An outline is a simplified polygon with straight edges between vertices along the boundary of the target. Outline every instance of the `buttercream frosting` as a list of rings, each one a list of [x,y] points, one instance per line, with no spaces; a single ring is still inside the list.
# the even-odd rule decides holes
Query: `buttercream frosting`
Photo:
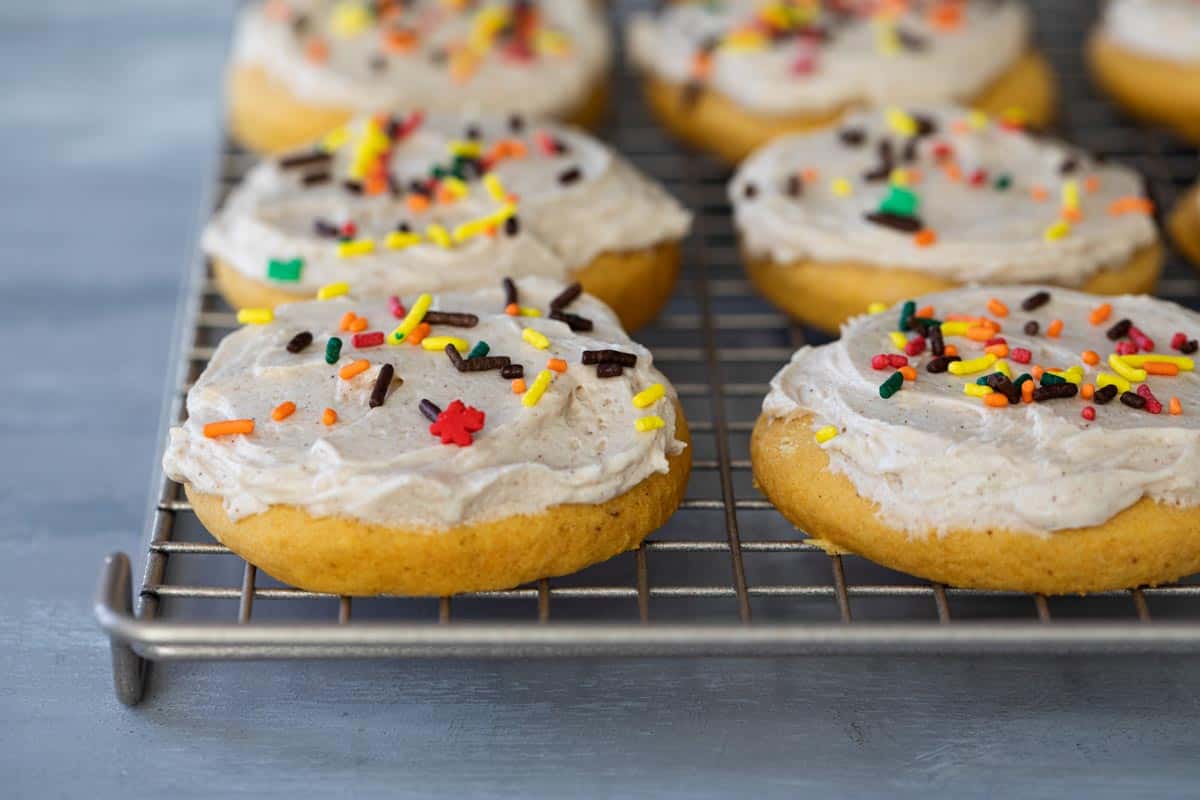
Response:
[[[1195,0],[1114,0],[1106,6],[1103,22],[1103,30],[1112,39],[1131,50],[1148,56],[1186,63],[1200,68],[1200,3]]]
[[[1075,396],[995,408],[964,392],[964,386],[998,370],[998,364],[962,375],[929,372],[930,350],[908,359],[917,376],[885,400],[879,389],[896,369],[875,370],[871,359],[878,354],[901,355],[891,337],[898,328],[898,307],[885,312],[856,318],[844,325],[841,339],[825,346],[802,348],[774,378],[762,412],[772,419],[808,413],[816,430],[831,425],[838,434],[823,444],[832,470],[847,476],[861,496],[878,504],[880,519],[912,533],[1003,528],[1038,534],[1103,523],[1144,496],[1162,503],[1192,506],[1200,501],[1200,378],[1189,368],[1172,377],[1153,375],[1132,383],[1130,392],[1143,383],[1162,404],[1161,414],[1130,407],[1119,396],[1106,403]],[[1081,383],[1097,386],[1115,373],[1107,360],[1118,346],[1130,347],[1130,338],[1110,339],[1106,332],[1125,318],[1151,339],[1156,355],[1191,360],[1171,345],[1179,332],[1192,342],[1200,330],[1200,314],[1143,295],[1103,298],[1051,287],[965,288],[916,299],[943,320],[953,313],[997,321],[1010,352],[1005,361],[1014,379],[1038,366],[1066,371],[1077,365],[1082,371]],[[960,335],[944,335],[966,362],[985,355],[985,343]],[[1049,292],[1049,301],[1033,311],[1023,311],[1022,302],[1038,291]],[[1092,322],[1093,311],[1106,301],[1112,310],[1103,322]],[[1000,300],[1008,309],[1007,317],[997,316],[992,299]],[[1018,347],[1030,351],[1029,363],[1018,363]],[[1028,321],[1039,322],[1038,335],[1024,333]],[[1086,363],[1085,350],[1101,357],[1095,367]],[[1181,414],[1170,413],[1171,397],[1179,398]],[[1054,319],[1063,321],[1058,336],[1049,336]],[[1093,422],[1082,416],[1088,406],[1096,412]]]
[[[970,100],[1012,65],[1028,47],[1031,16],[1021,3],[972,0],[966,2],[880,3],[868,0],[814,3],[731,0],[714,3],[673,3],[656,14],[635,15],[628,36],[631,55],[640,68],[660,79],[680,86],[697,85],[708,87],[753,111],[782,114],[829,111],[850,103],[938,103]]]
[[[239,16],[234,43],[234,64],[261,67],[303,101],[366,112],[400,106],[459,111],[518,111],[542,115],[565,115],[583,104],[607,71],[611,58],[608,27],[599,6],[590,0],[558,0],[536,3],[502,0],[454,4],[443,0],[412,0],[401,3],[369,3],[356,0],[276,0],[248,4]]]
[[[492,284],[502,276],[538,275],[564,280],[603,253],[632,251],[682,238],[692,219],[677,201],[605,145],[575,129],[512,118],[406,114],[381,123],[377,118],[360,118],[327,140],[324,149],[266,160],[254,167],[205,229],[203,248],[245,276],[297,293],[311,293],[330,283],[346,282],[357,295],[470,288]]]
[[[1102,269],[1123,266],[1136,251],[1158,240],[1139,176],[1125,167],[1100,163],[1066,144],[1032,135],[1005,121],[950,107],[910,110],[893,108],[851,114],[838,128],[780,137],[747,160],[729,185],[736,225],[750,254],[783,263],[802,260],[847,261],[919,270],[951,280],[1003,283],[1044,281],[1077,286]]]
[[[279,504],[299,506],[315,516],[343,516],[378,524],[435,529],[535,512],[566,503],[602,503],[628,491],[650,475],[668,471],[668,458],[685,447],[676,437],[675,392],[654,366],[650,352],[629,339],[608,307],[584,294],[566,309],[593,321],[592,332],[576,332],[555,318],[506,315],[504,291],[496,288],[432,296],[431,310],[476,314],[479,323],[470,329],[435,323],[430,335],[463,337],[472,346],[487,341],[491,356],[506,356],[522,367],[530,391],[551,359],[562,359],[566,370],[554,373],[540,400],[531,406],[497,371],[459,372],[444,352],[406,343],[358,349],[338,325],[349,310],[368,320],[370,330],[389,331],[398,323],[386,300],[354,301],[344,298],[283,305],[268,324],[246,326],[225,338],[187,398],[188,420],[171,431],[163,465],[168,475],[203,492],[220,495],[231,518],[240,519]],[[419,406],[424,399],[447,411],[456,399],[486,415],[470,446],[441,443]],[[581,364],[583,351],[612,349],[637,357],[618,377],[599,378],[596,366]],[[517,281],[520,304],[545,311],[563,285],[535,278]],[[254,419],[252,434],[208,438],[205,425],[231,419]],[[369,401],[384,365],[392,365],[395,376],[381,406],[371,408]],[[337,364],[327,364],[326,349],[331,336],[345,340]],[[339,377],[341,368],[363,358],[371,366],[349,379]],[[287,346],[298,333],[311,332],[313,342],[296,354]],[[291,416],[275,422],[271,411],[286,400],[296,404]],[[658,384],[663,393],[635,407],[634,396]],[[663,420],[661,428],[635,430],[636,421],[653,416]],[[549,342],[544,350],[530,343],[526,330],[540,332]],[[321,421],[326,407],[337,413],[333,426]]]

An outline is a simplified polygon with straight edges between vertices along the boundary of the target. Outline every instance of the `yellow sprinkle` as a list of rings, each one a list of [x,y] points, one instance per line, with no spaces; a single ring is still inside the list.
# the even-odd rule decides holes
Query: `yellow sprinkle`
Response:
[[[816,431],[815,438],[818,444],[824,444],[837,436],[839,432],[835,426],[824,426]]]
[[[482,218],[481,221],[497,226],[503,223],[516,214],[517,207],[511,203],[506,203],[502,208]]]
[[[948,368],[951,373],[957,375],[967,375],[977,373],[985,370],[991,367],[998,360],[994,354],[988,353],[980,357],[974,359],[952,362],[949,364]]]
[[[914,136],[918,131],[918,125],[915,119],[911,115],[896,107],[889,107],[885,112],[887,124],[891,130],[901,136],[908,137]]]
[[[947,322],[943,322],[940,326],[941,331],[944,336],[960,336],[965,335],[970,326],[967,322],[961,321],[951,321]]]
[[[1123,392],[1129,391],[1131,387],[1131,383],[1119,375],[1103,372],[1098,374],[1096,382],[1097,386],[1101,388],[1109,385],[1113,385],[1117,387],[1118,391]]]
[[[519,307],[519,316],[535,318],[543,316],[541,311],[539,309],[532,307]]]
[[[908,170],[901,168],[897,168],[892,170],[889,176],[889,180],[892,185],[899,187],[908,187],[911,182],[911,175]]]
[[[1062,239],[1070,232],[1071,228],[1070,224],[1064,220],[1058,220],[1046,228],[1043,234],[1045,241],[1056,241]]]
[[[851,195],[852,191],[852,183],[846,178],[840,177],[831,180],[831,191],[836,195],[840,197],[847,197]]]
[[[453,230],[452,237],[455,243],[460,243],[483,234],[490,224],[487,220],[473,220],[459,225]]]
[[[435,224],[429,226],[425,232],[425,236],[437,245],[443,248],[449,248],[452,243],[450,235],[443,226]]]
[[[660,383],[656,383],[635,395],[632,399],[633,405],[638,408],[646,408],[665,396],[665,387]]]
[[[550,344],[549,339],[538,330],[531,328],[525,328],[522,333],[522,337],[525,342],[539,349],[543,350],[548,348]]]
[[[266,324],[272,322],[274,318],[273,310],[269,308],[246,308],[238,311],[237,316],[237,320],[239,324],[246,325],[256,324],[257,325]]]
[[[549,370],[542,370],[522,397],[522,404],[527,407],[534,407],[540,400],[549,386],[553,378],[553,372]]]
[[[876,301],[869,304],[867,308],[867,312],[872,315],[875,315],[887,311],[889,306],[884,303]]]
[[[1126,362],[1116,353],[1109,354],[1108,362],[1110,366],[1115,372],[1128,381],[1135,383],[1146,381],[1147,374],[1145,370],[1132,366]]]
[[[431,294],[425,293],[420,295],[414,303],[398,327],[389,334],[388,339],[390,344],[398,345],[421,323],[431,304],[432,298]]]
[[[889,337],[893,345],[898,349],[902,351],[904,350],[907,343],[907,337],[902,332],[896,331],[889,332]]]
[[[327,300],[346,295],[349,291],[349,285],[344,282],[336,282],[322,286],[318,289],[317,300]]]
[[[339,257],[346,258],[364,255],[372,253],[375,248],[375,242],[370,239],[358,239],[339,243],[337,252]]]
[[[445,349],[446,345],[453,344],[460,353],[465,354],[469,351],[470,347],[469,342],[459,337],[447,336],[427,336],[422,341],[422,346],[425,350],[436,351],[441,351]]]
[[[483,182],[485,188],[490,196],[497,202],[502,203],[506,203],[508,198],[508,194],[499,177],[494,173],[489,173],[484,177]]]
[[[1120,356],[1123,362],[1134,367],[1142,367],[1147,361],[1154,362],[1169,363],[1175,365],[1182,371],[1194,371],[1194,361],[1191,357],[1156,353],[1145,353]]]
[[[1063,208],[1071,210],[1078,210],[1080,195],[1078,181],[1073,179],[1064,182],[1061,191],[1061,203]]]
[[[646,432],[658,429],[665,426],[665,421],[660,417],[656,415],[651,415],[635,420],[635,429],[640,432]]]
[[[1046,370],[1047,373],[1054,375],[1077,385],[1081,384],[1084,374],[1083,368],[1077,365],[1065,370]]]
[[[982,397],[993,393],[994,390],[989,386],[972,383],[963,384],[964,394],[975,397]]]
[[[986,113],[978,110],[973,110],[968,112],[967,119],[968,125],[975,130],[980,130],[986,128],[990,123],[990,118]]]
[[[419,243],[422,237],[419,234],[394,231],[389,233],[385,240],[385,245],[390,249],[396,250],[408,248]]]
[[[875,43],[877,52],[890,56],[897,55],[902,48],[898,32],[895,26],[891,21],[879,19],[875,24]]]
[[[994,370],[1003,374],[1011,379],[1012,375],[1011,369],[1007,361],[1002,359],[996,362]]]
[[[350,38],[362,33],[371,24],[371,17],[365,5],[359,2],[341,2],[334,7],[331,19],[332,29],[339,37]]]
[[[481,146],[478,142],[464,141],[450,141],[449,150],[452,156],[461,156],[469,158],[477,158],[481,153]]]
[[[321,140],[321,148],[327,152],[336,151],[346,144],[350,136],[349,130],[346,126],[342,126],[326,134]]]
[[[456,177],[449,176],[442,179],[441,186],[456,198],[461,198],[469,195],[469,186],[462,180]]]
[[[721,44],[721,48],[736,52],[743,52],[763,49],[767,42],[765,35],[756,29],[747,28],[733,31],[726,35]]]

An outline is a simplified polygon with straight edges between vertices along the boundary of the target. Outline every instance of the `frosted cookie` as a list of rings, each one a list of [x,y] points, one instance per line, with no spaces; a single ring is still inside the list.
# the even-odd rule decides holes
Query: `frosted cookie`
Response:
[[[1200,3],[1195,0],[1113,0],[1106,7],[1102,20],[1090,36],[1087,49],[1088,61],[1095,81],[1126,110],[1141,118],[1166,125],[1185,138],[1200,144]]]
[[[549,116],[587,126],[597,124],[605,111],[610,53],[609,31],[601,6],[591,0],[491,0],[487,3],[438,0],[270,0],[248,3],[238,16],[229,79],[229,124],[234,135],[247,146],[263,152],[277,152],[300,146],[358,114],[400,107],[421,107],[443,111],[517,112]]]
[[[1196,266],[1200,267],[1200,186],[1197,186],[1182,197],[1171,214],[1168,223],[1168,227],[1175,244]]]
[[[751,440],[755,479],[781,512],[808,533],[896,569],[957,586],[1049,593],[1076,593],[1163,583],[1200,570],[1200,382],[1194,370],[1200,315],[1146,296],[1099,297],[1052,287],[979,287],[924,296],[876,315],[855,318],[835,344],[801,349],[773,380]]]
[[[766,297],[794,317],[829,332],[873,302],[894,303],[910,296],[969,283],[1054,283],[1102,293],[1150,292],[1161,270],[1161,249],[1140,178],[1130,169],[1100,163],[1074,148],[1030,135],[1014,125],[973,112],[949,108],[910,110],[891,108],[851,115],[838,128],[779,138],[747,160],[729,185],[749,277]]]
[[[357,297],[492,286],[503,276],[535,275],[583,282],[585,289],[613,307],[629,330],[654,318],[670,294],[679,270],[679,240],[686,234],[692,218],[676,201],[606,146],[574,129],[510,118],[415,114],[360,118],[326,136],[314,147],[264,161],[252,170],[207,227],[201,243],[213,260],[219,286],[231,305],[260,308],[346,290]]]
[[[171,431],[163,468],[183,484],[197,514],[217,539],[274,577],[303,589],[344,594],[441,595],[514,586],[537,578],[566,574],[635,547],[670,516],[682,498],[690,467],[687,428],[674,391],[653,365],[650,352],[629,340],[608,308],[571,286],[533,278],[473,292],[405,297],[401,306],[386,300],[305,302],[244,316],[251,324],[224,339],[187,398],[188,420]],[[505,313],[515,304],[541,315]]]
[[[718,3],[673,3],[656,14],[635,16],[628,37],[632,57],[644,74],[648,102],[665,127],[686,141],[734,163],[775,136],[832,125],[849,110],[862,105],[964,103],[994,114],[1004,113],[1040,128],[1053,118],[1054,79],[1046,61],[1031,49],[1030,14],[1023,4],[1004,0],[939,0],[917,3],[882,3],[853,0],[834,2],[732,0]]]

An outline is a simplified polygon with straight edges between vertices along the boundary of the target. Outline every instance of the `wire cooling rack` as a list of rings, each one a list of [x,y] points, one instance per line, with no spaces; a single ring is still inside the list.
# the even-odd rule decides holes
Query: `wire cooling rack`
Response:
[[[678,147],[650,120],[641,102],[635,76],[620,71],[607,139],[695,211],[697,225],[687,244],[683,279],[660,321],[637,334],[678,389],[694,434],[694,470],[685,502],[673,519],[637,550],[578,573],[506,591],[478,593],[437,600],[394,597],[354,599],[305,592],[277,583],[218,544],[199,524],[178,485],[158,473],[149,516],[145,567],[134,599],[130,561],[121,553],[105,561],[95,611],[112,642],[115,687],[120,701],[135,705],[143,695],[149,662],[183,659],[541,656],[763,656],[852,653],[1175,652],[1200,650],[1200,581],[1070,598],[953,589],[891,571],[854,556],[827,553],[789,525],[752,485],[748,438],[770,378],[798,346],[824,337],[793,326],[752,293],[741,271],[725,188],[729,170]],[[1197,153],[1160,131],[1137,127],[1090,89],[1079,50],[1095,11],[1091,0],[1057,0],[1039,5],[1039,42],[1056,67],[1064,91],[1059,130],[1068,139],[1141,170],[1160,211],[1169,209],[1198,173]],[[180,305],[177,354],[163,426],[183,420],[185,395],[221,339],[237,322],[214,288],[207,262],[197,256]],[[1191,306],[1200,305],[1200,281],[1174,253],[1159,293]],[[223,153],[215,194],[218,204],[251,164],[252,156],[229,143]],[[648,3],[615,3],[615,19]]]

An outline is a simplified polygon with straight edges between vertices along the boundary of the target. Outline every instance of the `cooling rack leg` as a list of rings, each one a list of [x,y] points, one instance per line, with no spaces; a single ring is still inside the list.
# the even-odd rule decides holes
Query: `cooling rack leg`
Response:
[[[143,698],[148,663],[134,651],[125,640],[118,635],[115,629],[122,620],[133,620],[132,585],[129,559],[124,553],[113,553],[106,558],[102,570],[95,600],[95,612],[99,621],[109,634],[111,646],[114,690],[119,701],[126,706],[136,706]]]

